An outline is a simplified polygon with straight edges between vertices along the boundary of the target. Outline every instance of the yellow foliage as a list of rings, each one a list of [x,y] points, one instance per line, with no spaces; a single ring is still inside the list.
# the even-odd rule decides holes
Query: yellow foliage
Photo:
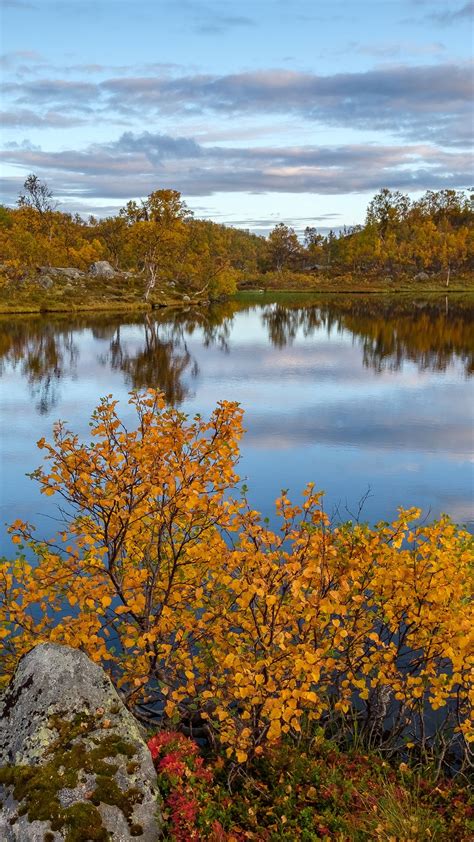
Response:
[[[454,708],[459,732],[466,743],[473,739],[472,704],[474,693],[473,553],[471,536],[444,517],[429,525],[416,525],[420,510],[401,510],[392,524],[330,526],[321,495],[308,484],[302,505],[293,505],[284,493],[275,503],[281,526],[274,532],[242,497],[233,500],[243,413],[236,403],[220,402],[207,422],[199,417],[189,420],[176,409],[167,407],[162,395],[151,390],[129,397],[137,418],[136,429],[126,430],[111,395],[103,400],[92,417],[92,444],[84,444],[60,422],[55,426],[53,444],[40,441],[48,466],[33,473],[45,495],[60,492],[72,511],[68,528],[49,542],[38,542],[30,526],[16,520],[11,529],[14,542],[24,542],[36,556],[33,564],[21,558],[0,564],[0,626],[4,680],[11,674],[20,655],[40,640],[53,640],[83,649],[95,660],[110,667],[130,700],[161,695],[168,717],[185,716],[190,703],[200,711],[208,729],[243,763],[266,740],[278,740],[283,732],[298,734],[307,718],[319,718],[324,714],[349,715],[355,697],[368,716],[384,698],[395,705],[406,728],[429,709]]]

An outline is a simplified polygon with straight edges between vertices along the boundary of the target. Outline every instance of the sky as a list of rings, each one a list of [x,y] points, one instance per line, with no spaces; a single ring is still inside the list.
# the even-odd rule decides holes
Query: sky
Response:
[[[1,202],[13,206],[26,176],[33,171],[51,187],[61,210],[103,216],[115,213],[131,198],[139,199],[160,188],[178,189],[195,215],[265,234],[279,221],[293,226],[299,233],[309,224],[322,232],[363,222],[369,198],[382,186],[418,197],[426,189],[470,188],[474,180],[472,166],[472,46],[474,2],[453,0],[240,0],[1,0]]]

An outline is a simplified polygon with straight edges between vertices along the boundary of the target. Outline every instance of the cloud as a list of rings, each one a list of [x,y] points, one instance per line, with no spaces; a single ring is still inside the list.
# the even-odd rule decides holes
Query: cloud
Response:
[[[16,50],[18,51],[13,51],[0,55],[0,66],[5,69],[10,69],[19,63],[26,61],[35,64],[45,64],[45,59],[39,52],[31,50]]]
[[[129,131],[124,133],[116,143],[111,145],[111,149],[121,153],[135,153],[144,154],[152,162],[158,162],[168,158],[174,159],[181,158],[195,158],[201,156],[203,148],[191,138],[181,137],[173,137],[164,134],[145,132],[138,134]]]
[[[4,127],[23,128],[66,128],[83,124],[85,121],[81,118],[63,115],[56,112],[49,111],[42,115],[28,109],[21,109],[16,111],[6,111],[0,112],[0,122]]]
[[[403,25],[411,25],[415,24],[420,25],[432,24],[434,23],[444,27],[460,23],[462,24],[465,20],[472,20],[474,13],[474,0],[470,0],[462,5],[453,9],[451,5],[447,6],[443,2],[435,4],[439,6],[445,6],[441,10],[431,11],[418,18],[408,17],[399,22]],[[414,5],[420,6],[428,6],[433,5],[430,1],[426,2],[414,0]]]
[[[72,111],[79,110],[92,113],[96,110],[98,103],[97,84],[80,81],[69,81],[62,79],[42,79],[22,82],[10,82],[3,85],[4,94],[11,96],[17,105],[33,105],[39,112],[42,106],[47,107],[61,105]]]
[[[247,430],[246,439],[247,445],[257,446],[263,441],[272,446],[286,428],[294,431],[291,442],[308,446],[325,444],[357,447],[363,450],[389,450],[428,452],[441,452],[460,457],[469,452],[472,445],[472,429],[460,418],[455,418],[449,426],[445,422],[437,424],[427,423],[427,418],[415,413],[405,412],[400,408],[397,413],[387,414],[385,402],[375,407],[374,401],[360,401],[352,403],[350,421],[346,419],[341,423],[341,405],[307,407],[303,410],[269,417],[268,413],[251,418],[248,412],[246,423]],[[431,405],[432,410],[435,414],[440,410]]]
[[[470,0],[462,6],[456,9],[448,8],[440,12],[434,12],[429,15],[429,19],[442,25],[449,25],[466,20],[472,20],[474,13],[474,0]]]
[[[33,108],[41,114],[43,109],[83,114],[110,120],[116,117],[139,120],[178,116],[182,119],[213,113],[223,117],[278,115],[328,126],[375,131],[390,131],[411,140],[429,139],[446,145],[464,145],[469,143],[471,111],[472,73],[469,63],[409,66],[403,65],[385,66],[362,72],[340,73],[325,76],[283,69],[263,70],[222,75],[157,73],[143,76],[122,75],[97,81],[46,79],[10,82],[4,86],[4,93],[16,107]]]
[[[196,2],[196,0],[180,0],[180,11],[184,22],[190,21],[192,29],[199,34],[208,35],[220,35],[238,28],[254,27],[256,24],[255,20],[245,15],[237,14],[230,14],[224,11],[222,3],[208,3]],[[175,3],[170,3],[169,5],[172,9]]]
[[[237,27],[251,27],[255,26],[255,22],[251,19],[244,16],[220,15],[213,15],[212,18],[195,25],[195,30],[199,33],[207,35],[221,34],[230,29],[234,29]]]
[[[349,50],[360,54],[382,59],[387,58],[396,58],[404,54],[422,56],[432,55],[436,56],[446,51],[446,46],[439,42],[435,42],[424,44],[420,44],[398,41],[399,42],[366,44],[355,42],[350,42],[345,49],[340,51],[341,56]],[[329,56],[330,52],[328,49],[327,53]]]
[[[390,188],[410,191],[465,186],[471,180],[471,159],[467,152],[446,152],[428,144],[404,145],[349,144],[331,147],[327,146],[245,147],[205,146],[188,137],[174,137],[160,133],[143,132],[139,134],[127,131],[114,141],[93,144],[83,149],[70,149],[55,151],[17,147],[3,150],[0,157],[6,162],[40,174],[47,179],[57,195],[87,199],[123,200],[135,196],[145,196],[158,187],[178,188],[186,196],[205,196],[220,192],[276,192],[338,194],[376,191],[384,184]]]

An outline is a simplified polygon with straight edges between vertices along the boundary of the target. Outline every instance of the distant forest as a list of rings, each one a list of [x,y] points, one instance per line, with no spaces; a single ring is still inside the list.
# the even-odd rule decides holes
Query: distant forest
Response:
[[[173,190],[156,190],[143,201],[129,201],[116,215],[100,219],[62,212],[47,185],[33,174],[27,178],[15,209],[0,205],[0,274],[8,284],[34,273],[40,267],[72,267],[87,271],[93,262],[107,260],[117,272],[143,275],[146,298],[157,284],[171,284],[192,294],[204,291],[210,299],[253,285],[285,286],[285,280],[291,279],[294,288],[315,276],[360,275],[372,276],[426,273],[443,275],[449,283],[450,273],[470,273],[474,267],[474,196],[466,192],[447,189],[427,192],[415,202],[401,192],[382,189],[370,200],[364,224],[323,235],[316,227],[307,227],[301,241],[294,229],[282,223],[276,225],[267,237],[194,217],[179,193]]]

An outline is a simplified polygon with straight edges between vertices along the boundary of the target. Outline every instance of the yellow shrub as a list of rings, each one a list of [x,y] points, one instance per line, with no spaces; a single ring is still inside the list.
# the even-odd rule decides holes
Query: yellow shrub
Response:
[[[144,698],[163,707],[168,717],[197,720],[241,762],[258,751],[263,741],[279,739],[284,732],[297,735],[308,720],[333,717],[339,724],[356,719],[368,742],[411,739],[426,751],[433,741],[429,724],[435,710],[443,713],[445,733],[467,751],[472,734],[474,642],[472,602],[473,564],[472,537],[445,517],[429,525],[415,526],[419,510],[400,511],[396,521],[371,528],[359,524],[331,525],[322,507],[322,495],[308,485],[301,506],[293,505],[284,493],[276,502],[281,528],[273,532],[244,498],[234,499],[229,494],[239,480],[235,472],[243,413],[237,404],[221,402],[207,422],[198,416],[190,421],[175,408],[167,408],[162,394],[150,390],[130,396],[137,415],[137,429],[126,430],[110,395],[102,401],[92,418],[93,444],[84,444],[60,423],[54,427],[54,444],[39,441],[49,467],[33,473],[45,495],[59,494],[72,512],[65,530],[49,542],[36,541],[31,527],[18,521],[11,526],[13,543],[27,545],[36,560],[4,561],[0,567],[0,634],[2,638],[4,679],[9,678],[21,653],[45,638],[80,648],[109,669],[132,703]]]

